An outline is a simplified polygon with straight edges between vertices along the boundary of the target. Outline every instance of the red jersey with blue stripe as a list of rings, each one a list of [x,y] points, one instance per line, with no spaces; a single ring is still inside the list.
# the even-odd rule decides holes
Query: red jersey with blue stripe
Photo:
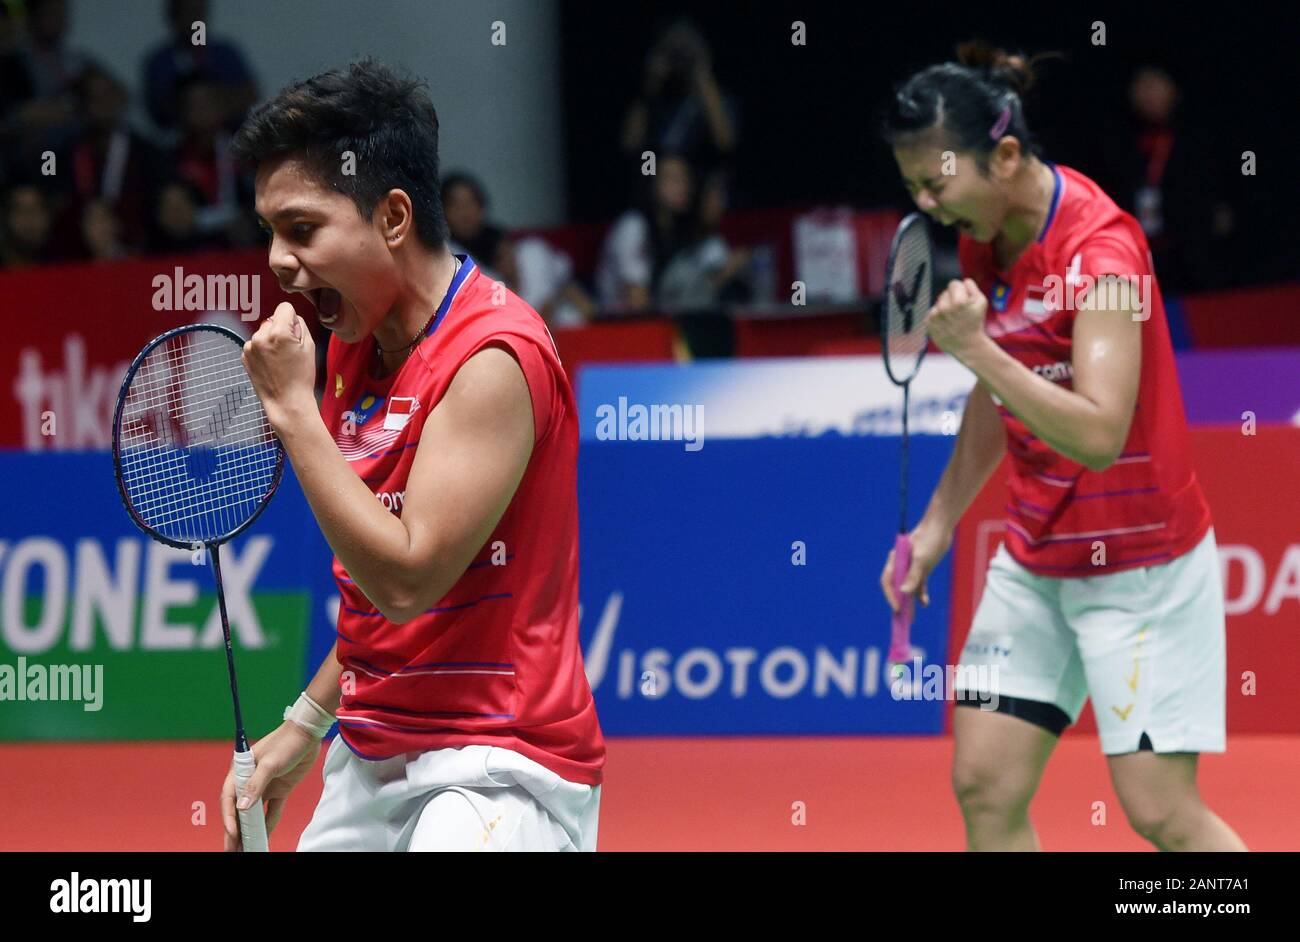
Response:
[[[466,255],[425,338],[394,375],[378,380],[370,375],[375,356],[373,337],[352,345],[330,338],[322,415],[345,459],[385,507],[400,517],[409,474],[425,421],[444,395],[460,366],[489,344],[506,347],[519,362],[530,390],[536,438],[527,469],[504,515],[473,562],[444,598],[406,624],[392,624],[379,613],[334,557],[333,570],[340,591],[337,658],[355,682],[350,691],[346,684],[337,715],[341,735],[353,752],[370,759],[472,744],[494,745],[520,753],[570,781],[593,785],[601,783],[605,747],[580,652],[578,605],[578,527],[576,481],[578,419],[573,394],[550,335],[540,316],[512,292],[482,274]]]
[[[1011,458],[1010,503],[1006,508],[1007,548],[1012,557],[1032,571],[1051,576],[1085,576],[1166,562],[1193,548],[1210,528],[1211,516],[1191,463],[1188,431],[1165,313],[1146,238],[1135,218],[1121,210],[1092,180],[1067,167],[1049,164],[1056,179],[1051,209],[1043,231],[1006,272],[998,269],[992,245],[960,237],[959,252],[963,275],[974,279],[990,300],[985,329],[1003,350],[1046,379],[1072,389],[1072,336],[1076,305],[1090,285],[1103,275],[1121,275],[1137,287],[1146,318],[1141,324],[1141,378],[1132,423],[1122,454],[1110,467],[1096,472],[1055,452],[999,402]]]

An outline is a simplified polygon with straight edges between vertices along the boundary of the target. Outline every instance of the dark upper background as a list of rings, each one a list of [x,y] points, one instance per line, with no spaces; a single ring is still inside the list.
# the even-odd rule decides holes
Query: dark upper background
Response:
[[[443,141],[443,171],[465,170],[491,191],[485,204],[472,181],[448,186],[454,238],[518,289],[536,280],[536,305],[565,296],[586,318],[595,308],[578,283],[631,311],[693,303],[730,303],[760,282],[745,252],[763,239],[744,218],[719,239],[725,208],[794,210],[817,205],[908,207],[888,148],[876,137],[879,117],[895,85],[917,69],[953,58],[957,41],[977,37],[1025,54],[1058,50],[1065,58],[1043,62],[1026,107],[1047,156],[1090,175],[1131,212],[1149,157],[1174,142],[1158,195],[1165,225],[1148,227],[1162,285],[1172,294],[1297,278],[1300,246],[1288,229],[1298,201],[1294,169],[1300,17],[1292,11],[1164,4],[1002,6],[655,0],[516,0],[463,8],[447,0],[376,1],[345,32],[317,23],[312,37],[291,22],[317,0],[282,0],[267,12],[239,0],[135,0],[120,7],[144,18],[107,21],[97,0],[0,0],[0,268],[256,245],[249,176],[230,164],[226,143],[247,107],[287,81],[277,64],[290,57],[299,71],[368,50],[399,63],[412,54],[453,134]],[[693,20],[710,52],[712,77],[736,110],[738,142],[720,182],[695,163],[694,183],[681,184],[681,169],[644,178],[637,153],[620,150],[622,122],[644,86],[647,53],[665,26],[685,14]],[[582,238],[635,207],[653,225],[602,230],[618,295],[593,271],[591,249],[570,279],[560,251],[532,252],[539,264],[519,265],[509,233],[532,222],[591,222]],[[1128,85],[1140,66],[1167,70],[1182,96],[1172,124],[1134,124]],[[72,23],[85,20],[131,48],[99,42],[100,63],[72,37]],[[708,96],[652,106],[663,125],[678,121]],[[494,16],[514,29],[509,55],[488,43]],[[214,31],[203,51],[192,48],[189,23],[211,18]],[[646,256],[654,261],[648,286],[631,283]],[[1241,153],[1257,154],[1257,175],[1241,175]],[[46,151],[59,155],[57,176],[39,172]],[[791,23],[806,24],[806,46],[791,45]],[[1105,23],[1106,45],[1093,46],[1094,21]],[[283,39],[269,55],[266,36]]]
[[[983,4],[854,4],[811,2],[733,4],[622,0],[617,4],[572,0],[560,6],[569,218],[576,220],[608,220],[628,205],[640,166],[619,153],[621,121],[641,82],[647,49],[661,28],[682,14],[690,17],[709,41],[717,83],[737,101],[740,117],[732,200],[735,207],[843,203],[859,206],[909,205],[889,152],[876,135],[877,120],[894,85],[918,68],[955,58],[956,42],[976,36],[1013,51],[1065,53],[1066,59],[1044,62],[1027,103],[1029,118],[1047,157],[1091,175],[1117,197],[1118,179],[1107,149],[1127,120],[1127,86],[1137,66],[1154,64],[1168,71],[1181,88],[1180,122],[1196,138],[1202,171],[1235,209],[1234,283],[1294,277],[1300,266],[1287,226],[1296,210],[1296,177],[1289,160],[1300,141],[1296,118],[1300,16],[1280,8],[1238,12],[1229,6],[1210,19],[1199,6],[1172,7],[1035,4],[1016,10]],[[1245,149],[1257,154],[1257,176],[1243,177],[1239,169]],[[807,25],[807,46],[791,45],[791,23],[799,19]],[[1106,24],[1106,46],[1092,46],[1092,22]],[[609,170],[623,167],[621,180]]]

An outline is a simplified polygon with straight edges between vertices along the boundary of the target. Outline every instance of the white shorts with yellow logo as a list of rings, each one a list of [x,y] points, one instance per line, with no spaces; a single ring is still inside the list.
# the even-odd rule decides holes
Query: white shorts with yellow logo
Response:
[[[300,838],[298,851],[595,851],[601,787],[571,782],[515,751],[484,745],[445,748],[373,761],[356,756],[338,735],[328,749],[323,771],[324,789],[312,819]]]
[[[1104,754],[1124,754],[1148,747],[1156,752],[1225,752],[1226,647],[1223,590],[1214,532],[1212,528],[1194,549],[1165,563],[1085,578],[1053,578],[1032,573],[1014,560],[1002,545],[991,560],[985,588],[960,659],[960,676],[985,678],[966,685],[978,692],[1054,705],[1074,723],[1091,695]]]

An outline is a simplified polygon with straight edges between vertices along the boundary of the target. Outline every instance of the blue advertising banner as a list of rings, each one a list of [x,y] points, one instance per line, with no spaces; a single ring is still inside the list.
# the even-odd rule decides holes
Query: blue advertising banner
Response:
[[[233,721],[214,581],[207,556],[165,546],[137,531],[120,503],[109,452],[31,453],[0,451],[0,473],[12,494],[29,496],[9,502],[0,518],[0,740],[222,738],[233,735]],[[329,555],[294,476],[288,468],[278,492],[251,528],[221,549],[222,570],[245,719],[250,736],[260,736],[280,723],[283,709],[300,689],[310,634],[331,633],[315,574],[328,571]]]
[[[902,392],[888,379],[881,356],[774,358],[677,364],[583,366],[578,391],[582,441],[682,439],[694,446],[705,440],[771,437],[814,437],[825,434],[856,435],[900,435],[902,420]],[[909,431],[918,434],[954,435],[975,377],[957,359],[931,352],[910,387]]]
[[[685,442],[643,441],[583,442],[580,459],[582,637],[587,668],[603,728],[608,734],[940,733],[944,703],[922,697],[921,675],[900,690],[913,699],[895,699],[887,675],[889,612],[879,590],[878,577],[898,525],[899,441],[888,437],[829,437],[711,442],[692,452]],[[914,652],[927,664],[944,664],[948,643],[950,564],[944,561],[930,577],[931,606],[919,609],[912,633]],[[910,521],[917,520],[951,450],[951,438],[918,436],[911,443]]]
[[[615,416],[611,440],[583,438],[580,454],[582,644],[603,727],[610,734],[939,733],[944,713],[941,699],[925,699],[921,678],[892,691],[885,662],[890,621],[876,581],[898,521],[899,440],[894,435],[842,435],[833,422],[818,433],[744,439],[709,435],[654,441],[627,435],[626,413],[621,441]],[[0,451],[0,471],[14,493],[42,496],[11,503],[0,524],[0,739],[129,739],[226,737],[232,726],[212,579],[207,561],[153,542],[133,528],[119,501],[107,452],[26,453]],[[330,554],[290,468],[264,516],[221,552],[247,723],[251,736],[264,735],[334,644],[338,596],[329,571]],[[930,578],[931,607],[918,611],[913,648],[925,665],[942,665],[947,650],[949,565],[945,562]],[[912,440],[910,521],[917,519],[953,444],[948,435],[919,434]],[[724,374],[712,371],[714,405],[727,403]],[[635,389],[622,376],[610,391]],[[28,675],[45,679],[44,689],[26,684]]]

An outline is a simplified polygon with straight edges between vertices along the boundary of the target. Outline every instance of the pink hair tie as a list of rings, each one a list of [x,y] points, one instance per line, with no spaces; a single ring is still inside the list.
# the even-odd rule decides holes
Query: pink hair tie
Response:
[[[1000,140],[1009,125],[1011,118],[1011,107],[1009,102],[1003,109],[990,131],[990,137],[995,141]]]

